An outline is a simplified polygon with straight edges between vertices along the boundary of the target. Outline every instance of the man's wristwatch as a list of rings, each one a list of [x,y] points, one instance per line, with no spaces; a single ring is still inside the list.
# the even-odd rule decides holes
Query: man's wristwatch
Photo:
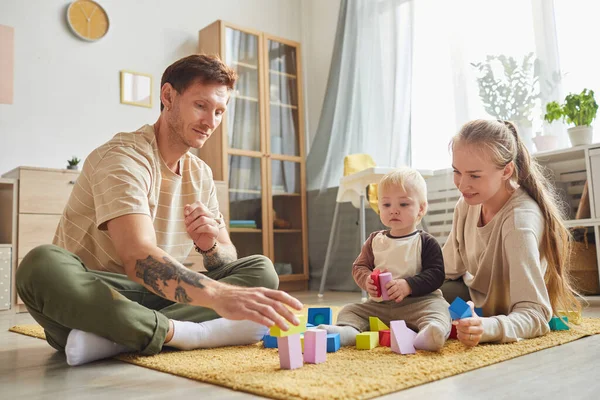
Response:
[[[194,243],[195,250],[199,253],[203,255],[213,252],[216,248],[217,246],[217,242],[215,239],[215,242],[213,246],[207,250],[203,250],[201,249]]]

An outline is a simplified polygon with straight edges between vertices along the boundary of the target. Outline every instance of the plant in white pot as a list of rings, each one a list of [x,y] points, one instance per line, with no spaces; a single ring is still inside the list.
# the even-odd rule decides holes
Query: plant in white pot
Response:
[[[539,63],[534,57],[534,53],[530,53],[518,62],[514,57],[488,55],[485,61],[471,64],[480,74],[477,80],[479,88],[479,96],[487,113],[495,118],[514,122],[518,126],[521,136],[528,148],[532,148],[532,125],[533,113],[540,95],[539,82]]]
[[[68,162],[67,169],[73,170],[77,170],[79,168],[78,165],[80,162],[82,160],[76,157],[74,155],[71,160],[67,160]]]
[[[533,138],[537,151],[540,152],[547,151],[555,149],[558,147],[558,137],[554,135],[543,135],[539,133]],[[546,107],[546,112],[543,118],[548,124],[552,124],[555,121],[561,119],[563,115],[561,106],[555,102],[549,102]]]
[[[595,100],[593,90],[583,89],[582,93],[576,94],[572,93],[566,96],[564,104],[560,105],[556,102],[547,103],[546,110],[545,120],[550,123],[561,118],[569,124],[575,125],[572,127],[568,128],[569,138],[573,146],[583,145],[592,143],[593,135],[593,128],[591,125],[597,114],[598,106]]]

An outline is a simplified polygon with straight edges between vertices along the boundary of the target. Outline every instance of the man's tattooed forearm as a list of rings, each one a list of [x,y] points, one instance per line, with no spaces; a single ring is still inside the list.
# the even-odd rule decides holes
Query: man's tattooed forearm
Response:
[[[180,303],[190,303],[192,300],[188,295],[184,287],[180,286],[182,282],[198,288],[204,288],[204,286],[200,281],[205,278],[203,275],[179,266],[171,262],[167,257],[163,257],[164,262],[161,262],[150,256],[145,259],[137,260],[135,268],[137,277],[142,279],[145,284],[152,288],[154,292],[164,297],[166,296],[161,288],[168,287],[168,281],[175,281],[176,285],[174,294],[175,300]]]
[[[211,254],[207,254],[203,255],[203,263],[205,268],[209,271],[221,266],[232,262],[237,260],[237,252],[234,246],[230,245],[231,246],[218,246],[215,252]]]

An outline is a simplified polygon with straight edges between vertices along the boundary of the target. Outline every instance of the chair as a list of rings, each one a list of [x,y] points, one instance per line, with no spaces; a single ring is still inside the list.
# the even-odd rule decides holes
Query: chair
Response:
[[[344,162],[344,175],[340,180],[340,184],[337,195],[332,225],[329,238],[318,297],[323,297],[326,279],[330,263],[331,249],[338,217],[339,208],[339,204],[345,202],[351,202],[353,206],[359,209],[359,218],[360,240],[361,244],[366,241],[365,210],[365,201],[368,192],[370,205],[378,214],[376,183],[386,174],[394,170],[394,168],[382,167],[376,167],[375,163],[369,155],[365,154],[353,154],[345,157]],[[367,293],[363,290],[361,295],[364,302],[367,298]]]

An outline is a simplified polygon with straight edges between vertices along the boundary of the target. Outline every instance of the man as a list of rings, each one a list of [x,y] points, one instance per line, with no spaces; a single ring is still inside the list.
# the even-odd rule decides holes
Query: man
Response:
[[[65,350],[69,365],[77,365],[128,351],[149,355],[158,353],[164,345],[182,349],[204,348],[257,342],[271,324],[287,329],[286,320],[298,325],[298,321],[286,305],[301,310],[302,303],[278,290],[278,278],[270,260],[263,256],[252,256],[237,260],[236,250],[231,242],[220,214],[211,170],[202,160],[187,151],[191,148],[201,148],[221,122],[237,75],[215,56],[193,55],[177,61],[165,70],[161,83],[161,114],[154,126],[146,125],[133,133],[120,133],[88,156],[59,223],[53,245],[40,246],[26,255],[17,272],[17,290],[32,316],[44,327],[48,343],[59,351]],[[202,274],[189,270],[181,264],[193,248],[202,254],[207,272]]]

